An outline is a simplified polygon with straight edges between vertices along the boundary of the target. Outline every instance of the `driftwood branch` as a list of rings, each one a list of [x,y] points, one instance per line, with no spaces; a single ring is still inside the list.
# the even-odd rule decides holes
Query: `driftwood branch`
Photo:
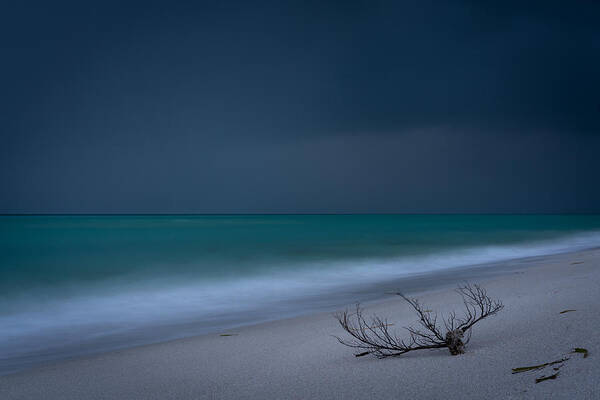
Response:
[[[376,315],[365,317],[359,303],[353,312],[347,310],[336,315],[339,324],[350,336],[349,340],[336,337],[339,342],[358,351],[357,357],[372,354],[380,358],[401,355],[410,351],[441,348],[448,348],[452,355],[464,353],[464,346],[469,342],[471,335],[471,328],[478,322],[499,312],[504,307],[500,301],[491,299],[483,288],[478,285],[466,284],[458,287],[457,292],[461,295],[465,310],[463,316],[459,317],[453,311],[439,322],[437,313],[424,309],[417,299],[407,297],[401,293],[396,293],[408,303],[419,316],[418,327],[409,326],[405,328],[408,333],[408,337],[401,338],[389,328],[392,324]]]

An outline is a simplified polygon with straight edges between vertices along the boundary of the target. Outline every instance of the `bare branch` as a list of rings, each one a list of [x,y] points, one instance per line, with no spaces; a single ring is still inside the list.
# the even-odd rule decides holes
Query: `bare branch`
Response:
[[[419,317],[418,323],[422,329],[410,326],[405,328],[409,336],[405,339],[401,339],[394,333],[389,330],[391,325],[387,320],[374,315],[367,321],[358,302],[354,312],[345,311],[335,315],[341,327],[350,335],[350,339],[346,340],[336,336],[337,340],[343,345],[359,350],[357,357],[369,354],[373,354],[379,358],[401,355],[410,351],[427,349],[446,348],[454,355],[464,353],[464,346],[469,342],[473,325],[485,318],[496,314],[504,307],[500,301],[491,299],[483,288],[478,285],[466,284],[457,288],[457,292],[461,295],[465,309],[464,316],[459,318],[453,310],[442,322],[443,328],[438,325],[437,313],[424,309],[417,299],[410,298],[400,293],[396,293],[409,304]]]

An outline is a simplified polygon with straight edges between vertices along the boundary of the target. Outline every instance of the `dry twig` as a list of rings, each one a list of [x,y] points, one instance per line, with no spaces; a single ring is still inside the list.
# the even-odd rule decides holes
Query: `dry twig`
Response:
[[[373,354],[379,358],[401,355],[410,351],[427,349],[448,348],[451,354],[455,355],[464,353],[464,346],[469,342],[471,334],[471,328],[478,322],[499,312],[504,307],[500,301],[491,299],[483,288],[478,285],[466,284],[458,287],[457,291],[462,297],[465,310],[463,317],[457,317],[456,313],[452,312],[438,324],[437,313],[427,310],[415,299],[407,297],[401,293],[395,293],[409,303],[419,317],[420,328],[406,327],[409,336],[405,339],[399,337],[389,329],[390,324],[387,319],[383,319],[375,315],[367,319],[364,315],[358,303],[354,312],[345,311],[335,315],[342,328],[352,337],[349,341],[336,336],[337,340],[342,344],[361,351],[356,356],[363,356],[369,354]]]

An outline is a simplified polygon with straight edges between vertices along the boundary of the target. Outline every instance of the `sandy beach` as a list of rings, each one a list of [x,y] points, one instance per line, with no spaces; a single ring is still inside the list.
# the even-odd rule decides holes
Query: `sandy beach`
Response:
[[[412,352],[402,356],[380,360],[370,356],[354,358],[352,349],[340,345],[332,335],[344,335],[330,312],[250,326],[221,333],[230,335],[213,334],[54,363],[0,378],[0,399],[350,399],[440,399],[527,398],[544,399],[600,399],[600,334],[600,248],[586,251],[521,260],[521,267],[502,276],[479,281],[491,296],[502,300],[506,307],[499,315],[477,323],[465,355],[451,356],[446,349]],[[399,297],[391,295],[389,300],[367,305],[365,310],[389,317],[398,329],[415,322],[416,317]],[[451,287],[432,291],[412,294],[432,309],[444,312],[460,308],[460,298]],[[511,374],[511,369],[554,361],[563,357],[570,358],[562,366],[556,379],[535,383],[536,378],[555,373],[551,366],[542,370]],[[569,353],[576,347],[588,349],[589,357]]]

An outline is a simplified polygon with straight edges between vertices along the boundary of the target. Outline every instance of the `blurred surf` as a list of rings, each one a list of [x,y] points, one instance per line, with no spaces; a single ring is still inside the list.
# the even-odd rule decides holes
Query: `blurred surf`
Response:
[[[176,338],[331,308],[360,299],[373,299],[380,286],[412,277],[469,266],[590,248],[600,245],[600,215],[294,215],[178,216],[0,216],[0,372],[9,372],[54,359]]]

